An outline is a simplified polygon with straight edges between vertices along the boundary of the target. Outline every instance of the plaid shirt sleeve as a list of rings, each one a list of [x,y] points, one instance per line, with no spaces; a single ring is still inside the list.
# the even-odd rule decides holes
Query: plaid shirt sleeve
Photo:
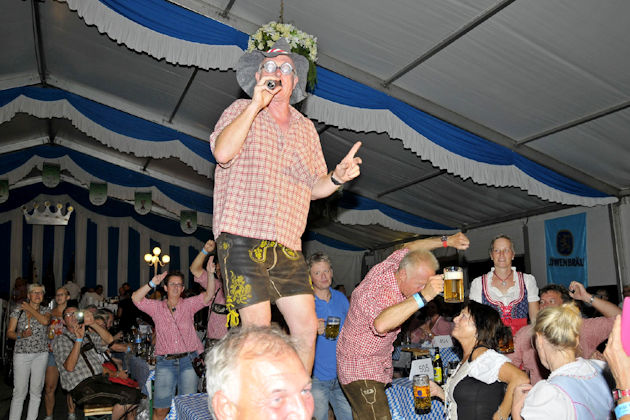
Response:
[[[234,121],[244,110],[250,101],[241,99],[234,102],[227,108],[226,108],[215,126],[213,131],[210,136],[210,145],[213,155],[216,145],[216,141],[218,137],[226,127]],[[237,159],[241,152],[240,150],[229,162],[222,164],[218,164],[222,167],[227,168]]]
[[[144,298],[137,302],[135,301],[133,302],[137,308],[146,313],[150,316],[153,317],[155,314],[159,301],[152,299]]]

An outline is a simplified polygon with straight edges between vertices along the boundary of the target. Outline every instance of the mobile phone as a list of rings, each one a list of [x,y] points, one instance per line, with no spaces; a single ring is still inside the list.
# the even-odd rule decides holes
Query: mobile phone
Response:
[[[84,322],[84,311],[77,311],[75,317],[76,315],[77,323],[79,324],[83,324]]]
[[[624,300],[621,322],[621,339],[622,345],[626,355],[630,356],[630,297],[626,297]]]

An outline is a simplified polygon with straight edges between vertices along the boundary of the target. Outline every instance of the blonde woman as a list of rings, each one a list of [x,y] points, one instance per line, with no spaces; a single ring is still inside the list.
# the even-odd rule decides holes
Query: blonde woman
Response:
[[[576,420],[605,419],[609,417],[613,407],[613,402],[610,390],[602,374],[604,363],[596,360],[586,360],[576,356],[579,340],[579,332],[582,321],[579,309],[572,302],[556,307],[548,307],[539,312],[534,325],[534,341],[541,363],[552,372],[548,379],[538,382],[535,386],[525,385],[518,387],[515,392],[512,410],[512,416],[514,420],[552,419],[557,420]]]
[[[44,286],[36,283],[28,285],[27,292],[28,299],[11,313],[7,332],[7,336],[15,341],[13,360],[14,386],[9,419],[18,420],[22,419],[22,412],[24,401],[29,391],[29,378],[30,380],[30,396],[26,420],[37,420],[48,359],[48,346],[47,329],[50,319],[50,309],[41,306],[45,291]]]

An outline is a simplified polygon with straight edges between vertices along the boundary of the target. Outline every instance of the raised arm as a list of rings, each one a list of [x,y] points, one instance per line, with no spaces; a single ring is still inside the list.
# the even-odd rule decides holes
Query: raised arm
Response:
[[[282,89],[278,85],[272,92],[266,88],[266,81],[275,78],[272,76],[263,76],[259,78],[257,73],[256,76],[258,80],[253,93],[252,100],[242,112],[229,124],[225,127],[219,135],[216,140],[213,154],[218,164],[225,164],[232,160],[240,151],[246,139],[252,125],[256,117],[261,110],[268,106],[273,97],[277,93]]]
[[[374,329],[380,334],[384,334],[400,326],[412,315],[419,309],[416,299],[412,296],[401,302],[391,306],[383,310],[374,320]],[[443,291],[443,275],[435,275],[430,277],[427,283],[420,293],[426,302],[434,299],[437,294]]]
[[[71,350],[63,364],[64,369],[69,372],[74,371],[80,354],[80,351],[85,334],[85,325],[81,324],[76,326],[73,331],[76,337],[75,341]],[[65,339],[60,336],[56,339]]]
[[[215,247],[215,241],[209,239],[204,245],[202,249],[198,254],[193,261],[190,266],[190,270],[194,277],[200,277],[203,273],[204,268],[203,267],[203,263],[206,256],[210,253],[214,251]]]
[[[429,238],[421,239],[411,242],[405,244],[404,247],[409,249],[411,252],[421,250],[430,251],[444,246],[440,237],[431,237]],[[446,237],[447,247],[453,247],[459,250],[464,250],[468,248],[470,243],[468,238],[462,233],[460,232]]]
[[[30,314],[36,321],[45,326],[49,324],[51,315],[50,313],[42,314],[37,310],[33,308],[30,304],[25,301],[21,305],[21,309]]]
[[[88,311],[85,311],[84,320],[84,324],[98,334],[106,345],[108,345],[113,342],[113,338],[111,334],[104,328],[98,324],[94,322],[94,319],[92,313]]]
[[[151,291],[152,287],[149,283],[153,283],[154,287],[155,286],[159,285],[168,273],[165,272],[158,275],[154,276],[152,280],[148,283],[142,286],[132,294],[132,301],[135,303],[139,302]]]
[[[608,301],[599,298],[587,292],[583,285],[579,282],[573,281],[569,286],[569,293],[573,299],[582,301],[588,304],[590,304],[604,316],[607,318],[613,318],[622,313],[621,309],[617,306]]]
[[[360,169],[359,165],[363,162],[360,157],[355,157],[356,153],[361,146],[362,142],[356,142],[348,153],[336,167],[333,171],[319,178],[313,188],[311,200],[314,200],[330,196],[333,193],[338,189],[340,185],[349,181],[357,177],[360,173]]]

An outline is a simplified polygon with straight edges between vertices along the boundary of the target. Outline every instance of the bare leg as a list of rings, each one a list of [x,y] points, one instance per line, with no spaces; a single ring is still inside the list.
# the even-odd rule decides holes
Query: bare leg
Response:
[[[289,327],[290,333],[298,342],[298,353],[310,377],[313,367],[316,335],[317,333],[317,318],[315,310],[315,303],[313,295],[309,294],[279,298],[276,303],[276,305],[283,315],[286,323]]]
[[[249,326],[269,326],[271,322],[271,307],[269,301],[265,301],[243,308],[239,309],[239,313],[241,321],[242,326],[246,327]]]
[[[74,414],[75,412],[75,404],[69,392],[67,395],[67,401],[68,413],[70,414]]]
[[[59,376],[59,372],[56,366],[48,366],[46,370],[45,377],[45,393],[44,397],[46,416],[52,416],[54,410],[55,402],[55,393]]]
[[[154,408],[153,413],[153,420],[163,420],[167,415],[170,410],[170,408]]]

